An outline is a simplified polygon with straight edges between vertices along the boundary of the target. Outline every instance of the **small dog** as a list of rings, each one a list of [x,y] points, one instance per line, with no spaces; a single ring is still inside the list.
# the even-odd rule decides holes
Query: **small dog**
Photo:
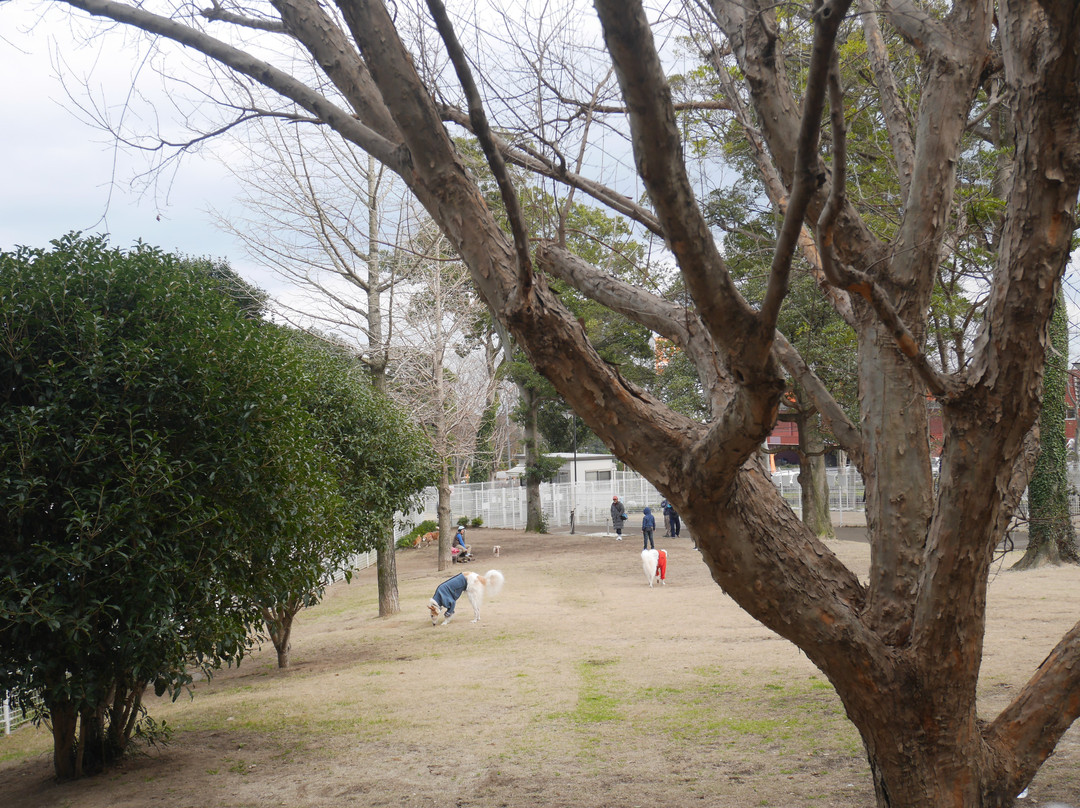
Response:
[[[482,576],[474,572],[462,573],[444,581],[436,590],[428,605],[432,624],[437,626],[440,614],[444,610],[442,625],[448,624],[454,615],[457,600],[463,592],[467,595],[475,615],[473,622],[480,621],[480,610],[485,592],[494,596],[498,594],[504,582],[504,577],[501,571],[492,569]]]
[[[658,580],[662,585],[666,585],[666,575],[667,555],[666,550],[647,549],[642,551],[641,555],[644,572],[651,588]]]
[[[496,544],[493,548],[493,555],[497,557],[501,556],[501,546],[497,545]]]

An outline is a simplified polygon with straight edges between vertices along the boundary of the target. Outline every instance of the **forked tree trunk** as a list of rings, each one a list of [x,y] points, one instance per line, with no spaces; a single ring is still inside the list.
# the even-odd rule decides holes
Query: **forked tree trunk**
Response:
[[[147,686],[146,682],[136,682],[129,688],[118,685],[115,690],[109,714],[108,741],[113,748],[121,751],[127,749],[138,721],[141,708],[141,700]]]
[[[298,612],[300,607],[294,603],[287,605],[279,604],[275,609],[263,608],[263,616],[267,631],[276,652],[279,670],[288,668],[290,664],[291,644],[291,633],[295,616]]]

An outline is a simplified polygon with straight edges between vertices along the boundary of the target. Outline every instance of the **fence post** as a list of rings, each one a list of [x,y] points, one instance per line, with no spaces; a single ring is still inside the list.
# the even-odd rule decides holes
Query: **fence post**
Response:
[[[3,701],[4,723],[4,733],[6,737],[11,734],[11,717],[9,700],[6,694]]]

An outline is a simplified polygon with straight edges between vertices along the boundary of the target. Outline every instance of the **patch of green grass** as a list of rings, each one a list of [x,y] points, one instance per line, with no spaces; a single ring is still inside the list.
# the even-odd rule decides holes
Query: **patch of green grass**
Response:
[[[604,724],[624,721],[624,700],[629,694],[621,694],[618,686],[604,669],[616,664],[617,659],[592,659],[579,662],[577,666],[580,682],[574,706],[570,710],[544,714],[540,720],[546,725],[568,723],[580,730],[586,731]],[[578,740],[578,755],[590,759],[598,759],[602,739],[596,735],[587,734]]]
[[[0,762],[26,759],[52,749],[52,733],[43,726],[36,727],[29,725],[25,725],[18,728],[9,736],[0,735]]]
[[[786,725],[784,721],[773,718],[759,718],[755,719],[745,718],[722,718],[715,722],[716,727],[727,730],[738,735],[757,735],[769,739],[774,739],[783,736],[782,728]]]
[[[661,726],[669,737],[678,742],[699,745],[713,745],[755,753],[768,753],[781,756],[811,754],[858,755],[862,745],[857,732],[844,713],[841,703],[829,683],[818,676],[793,679],[779,671],[748,687],[740,675],[726,670],[720,666],[707,666],[693,670],[699,677],[698,685],[668,700]]]
[[[250,767],[246,762],[241,759],[233,761],[228,770],[233,773],[246,775],[249,771]],[[226,762],[230,762],[231,758],[226,758]]]
[[[618,720],[623,717],[619,709],[621,703],[610,691],[606,677],[602,675],[601,669],[614,664],[618,660],[585,660],[578,665],[581,682],[577,703],[569,717],[576,724],[591,724]]]
[[[579,724],[596,723],[616,720],[622,717],[618,709],[619,703],[614,697],[597,692],[582,692],[579,697],[577,706],[571,714],[572,721]]]

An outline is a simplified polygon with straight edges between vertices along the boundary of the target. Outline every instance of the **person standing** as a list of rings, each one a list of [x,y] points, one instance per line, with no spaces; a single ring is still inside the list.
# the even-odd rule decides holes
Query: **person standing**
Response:
[[[653,538],[656,524],[655,519],[649,507],[645,507],[643,511],[642,528],[644,545],[642,549],[655,549]]]
[[[661,507],[664,523],[665,532],[663,537],[666,538],[671,536],[671,526],[670,517],[671,507],[666,498],[661,501]]]
[[[676,538],[680,536],[681,528],[681,521],[679,516],[673,506],[669,505],[670,529],[670,535]]]
[[[622,541],[622,529],[624,524],[627,519],[627,513],[625,507],[617,495],[614,495],[610,511],[613,527],[617,535],[616,541]]]

